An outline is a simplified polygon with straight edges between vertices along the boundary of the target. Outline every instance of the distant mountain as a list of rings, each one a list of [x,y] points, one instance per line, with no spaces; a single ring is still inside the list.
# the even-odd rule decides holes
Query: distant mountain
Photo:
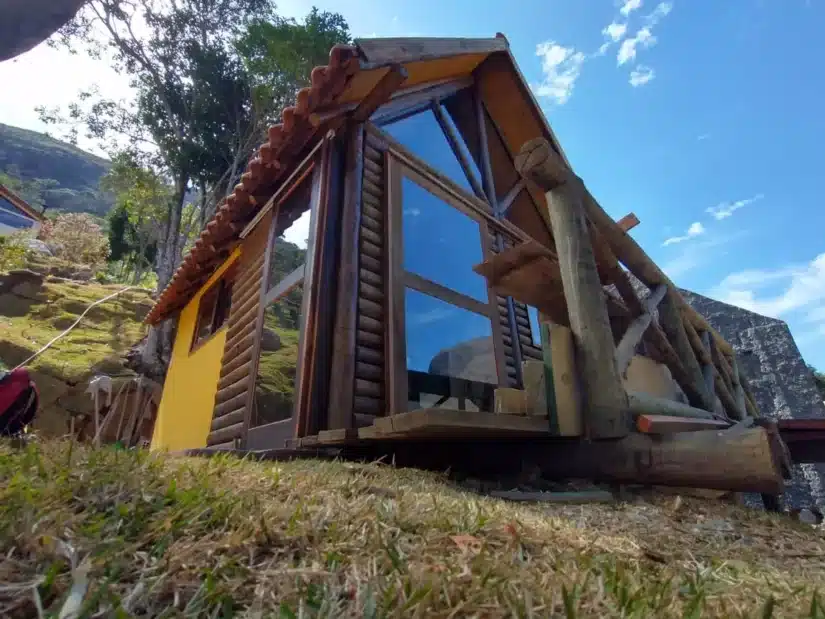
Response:
[[[112,198],[101,194],[98,189],[99,181],[109,168],[109,161],[80,149],[75,146],[40,133],[0,123],[0,172],[8,177],[13,189],[36,206],[45,206],[50,210],[55,210],[91,213],[102,217],[112,208]]]

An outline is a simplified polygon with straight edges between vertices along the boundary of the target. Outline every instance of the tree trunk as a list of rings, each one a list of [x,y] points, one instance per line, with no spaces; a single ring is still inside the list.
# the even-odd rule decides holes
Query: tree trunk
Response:
[[[188,183],[188,176],[183,176],[177,179],[175,193],[169,207],[166,228],[158,255],[157,273],[158,277],[157,292],[162,292],[168,284],[180,261],[180,250],[181,246],[180,235],[181,217],[186,190]],[[165,372],[165,365],[164,358],[168,359],[172,346],[172,331],[166,321],[160,325],[150,326],[142,355],[143,372],[152,377],[162,376]]]

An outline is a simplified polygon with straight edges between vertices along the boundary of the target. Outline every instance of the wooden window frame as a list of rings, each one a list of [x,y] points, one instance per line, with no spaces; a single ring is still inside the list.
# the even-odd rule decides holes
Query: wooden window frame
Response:
[[[388,283],[387,338],[387,356],[386,381],[390,412],[406,412],[408,399],[408,370],[406,358],[406,321],[405,296],[407,287],[459,308],[481,315],[490,320],[498,387],[507,384],[502,332],[498,316],[497,296],[488,283],[486,303],[406,270],[404,264],[403,221],[403,202],[402,183],[405,176],[440,200],[477,223],[482,260],[490,258],[489,229],[502,230],[519,238],[526,237],[519,229],[494,218],[491,207],[485,202],[466,192],[449,179],[409,152],[380,129],[369,128],[386,141],[387,199],[388,250],[386,279]]]
[[[191,341],[189,355],[193,354],[214,337],[217,333],[226,328],[231,307],[231,298],[236,272],[237,260],[221,274],[217,281],[213,282],[201,296],[198,303],[196,322]],[[205,300],[209,300],[212,304],[209,319],[210,326],[208,334],[202,337],[197,337],[205,321],[201,311]],[[218,317],[218,310],[222,301],[226,304],[220,324],[215,324]],[[210,301],[213,297],[215,302]]]
[[[309,412],[309,398],[311,394],[306,387],[306,367],[315,352],[307,343],[310,329],[313,322],[311,314],[315,305],[317,293],[312,291],[316,274],[316,254],[320,251],[317,243],[323,222],[320,212],[326,197],[325,187],[328,183],[329,136],[322,141],[322,147],[313,149],[313,157],[302,162],[291,178],[290,187],[279,189],[276,200],[271,207],[273,214],[270,226],[263,266],[266,271],[261,284],[261,300],[256,331],[257,346],[253,354],[252,369],[253,383],[250,390],[246,428],[246,444],[248,448],[271,448],[296,435],[296,430]],[[260,341],[264,325],[264,315],[268,307],[300,283],[304,284],[299,325],[299,339],[296,363],[294,395],[291,414],[289,418],[254,426],[255,395],[260,352]],[[269,284],[268,277],[274,244],[283,231],[279,229],[279,216],[281,207],[304,181],[311,184],[310,199],[310,221],[306,260],[267,291]]]

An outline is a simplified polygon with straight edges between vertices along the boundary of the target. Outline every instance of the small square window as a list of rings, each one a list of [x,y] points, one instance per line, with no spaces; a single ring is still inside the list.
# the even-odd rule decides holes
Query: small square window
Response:
[[[198,314],[191,349],[194,350],[211,337],[225,324],[228,318],[231,305],[232,288],[235,270],[233,265],[224,274],[219,281],[213,284],[201,297],[198,308]]]

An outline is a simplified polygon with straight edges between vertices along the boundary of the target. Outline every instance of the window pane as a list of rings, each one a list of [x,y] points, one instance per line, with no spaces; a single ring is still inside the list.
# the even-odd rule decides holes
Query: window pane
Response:
[[[472,267],[483,261],[479,225],[476,221],[446,203],[405,176],[402,185],[404,269],[483,302],[488,301],[486,280],[473,271]]]
[[[491,410],[493,390],[498,382],[493,343],[492,326],[490,319],[408,288],[405,294],[405,317],[407,360],[410,394],[409,405],[410,409],[440,406],[455,408],[465,407],[469,410]],[[451,377],[458,380],[450,380],[443,377]]]
[[[466,142],[464,136],[456,124],[452,115],[448,113],[444,115],[455,136],[457,136],[460,148],[470,165],[471,171],[480,186],[483,186],[483,177],[478,166],[476,159],[470,151]],[[442,109],[446,110],[442,105]]]
[[[213,319],[218,293],[218,286],[213,286],[201,297],[198,308],[198,317],[196,325],[196,331],[194,340],[196,344],[210,336],[212,332],[212,327]]]
[[[310,232],[311,212],[311,181],[307,179],[282,203],[277,213],[276,230],[276,235],[269,264],[267,280],[267,292],[271,289],[287,275],[305,261]]]
[[[459,162],[456,158],[442,129],[432,110],[428,109],[403,119],[394,122],[383,127],[392,137],[429,165],[443,173],[469,193],[473,193],[471,186]]]
[[[260,353],[255,389],[255,400],[252,418],[252,427],[290,418],[293,412],[294,394],[298,358],[301,306],[303,294],[303,284],[299,284],[288,293],[272,303],[265,310]]]

